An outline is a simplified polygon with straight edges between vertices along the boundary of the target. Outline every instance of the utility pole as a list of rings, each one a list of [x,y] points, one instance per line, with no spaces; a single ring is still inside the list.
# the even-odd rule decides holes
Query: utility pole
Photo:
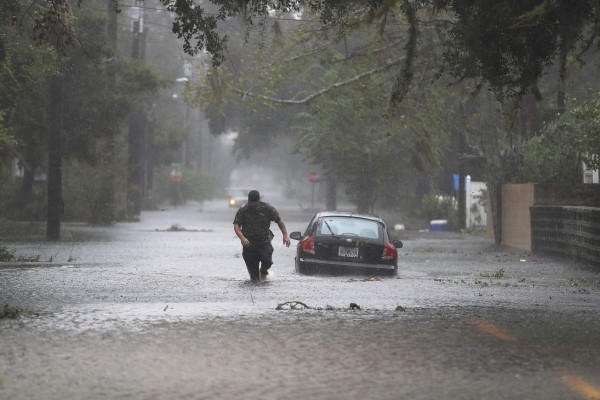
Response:
[[[458,196],[458,209],[459,229],[466,229],[466,195],[467,197],[465,182],[465,165],[464,156],[466,152],[466,147],[465,132],[461,129],[459,133],[459,153],[458,157],[459,173]]]
[[[114,137],[118,129],[117,125],[113,123],[109,128],[109,134],[104,137],[96,139],[96,148],[97,156],[101,163],[101,170],[99,178],[99,182],[100,186],[98,191],[96,200],[100,207],[94,207],[91,214],[91,222],[97,224],[105,224],[114,221],[116,215],[115,198],[115,179],[117,175]],[[106,28],[107,46],[107,52],[105,62],[109,88],[114,91],[116,79],[116,60],[117,38],[117,6],[114,0],[107,0],[107,24]],[[117,107],[116,103],[113,107]]]
[[[48,149],[47,202],[47,218],[46,235],[48,240],[52,241],[56,241],[60,240],[61,223],[61,217],[63,209],[62,188],[62,161],[63,123],[63,70],[59,76],[49,78],[50,109],[50,124],[48,132]]]
[[[117,10],[115,0],[107,0],[107,8],[108,12],[107,19],[107,36],[109,51],[108,57],[115,57],[116,53],[117,35]]]
[[[144,129],[145,121],[144,115],[138,104],[136,105],[130,117],[129,130],[129,170],[128,179],[127,216],[129,220],[138,220],[141,213],[141,205],[144,179],[143,162]],[[132,28],[133,39],[132,50],[132,57],[134,60],[143,61],[145,57],[145,35],[143,22],[144,18],[142,0],[135,0],[135,4],[132,8],[133,17]]]

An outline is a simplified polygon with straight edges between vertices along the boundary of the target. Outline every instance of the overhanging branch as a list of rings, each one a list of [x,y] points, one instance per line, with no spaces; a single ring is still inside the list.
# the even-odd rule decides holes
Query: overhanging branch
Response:
[[[335,83],[313,93],[301,99],[283,99],[266,96],[251,92],[252,91],[244,91],[234,87],[233,90],[242,95],[242,100],[245,100],[247,96],[257,98],[271,102],[281,104],[297,105],[309,103],[316,98],[334,90],[350,85],[356,82],[371,76],[388,70],[404,62],[405,57],[402,57],[388,64],[370,70],[343,81]]]

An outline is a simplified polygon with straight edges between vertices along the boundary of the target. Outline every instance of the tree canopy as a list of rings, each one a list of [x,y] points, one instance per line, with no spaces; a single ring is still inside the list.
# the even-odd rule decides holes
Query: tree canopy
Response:
[[[240,158],[276,146],[296,144],[295,148],[332,179],[341,182],[361,210],[372,209],[375,192],[384,193],[386,199],[399,199],[399,188],[411,182],[411,192],[435,190],[437,176],[450,174],[467,160],[477,163],[477,172],[487,178],[494,210],[498,205],[499,185],[510,180],[543,179],[533,171],[548,171],[542,161],[568,138],[577,144],[567,158],[596,166],[595,112],[600,105],[580,88],[576,101],[573,86],[595,78],[577,73],[588,62],[596,63],[599,6],[596,1],[542,0],[277,0],[240,1],[236,0],[156,0],[173,13],[168,21],[180,44],[199,70],[187,87],[188,105],[201,107],[212,134],[237,133],[235,151]],[[146,141],[162,164],[181,153],[179,147],[189,133],[189,108],[184,116],[173,117],[175,105],[152,97],[164,83],[148,66],[113,57],[106,35],[106,18],[92,18],[74,5],[92,4],[96,0],[53,0],[49,2],[10,0],[0,5],[0,14],[9,24],[1,27],[0,48],[3,128],[0,132],[0,147],[19,153],[24,163],[36,169],[45,156],[47,134],[39,127],[50,124],[55,113],[53,94],[43,83],[53,77],[61,78],[65,158],[93,164],[104,156],[98,150],[98,140],[120,137],[133,105],[142,104],[151,133]],[[116,10],[127,6],[111,0],[102,0],[103,6],[117,4]],[[22,34],[28,26],[37,48]],[[33,116],[26,113],[31,107],[41,111]]]

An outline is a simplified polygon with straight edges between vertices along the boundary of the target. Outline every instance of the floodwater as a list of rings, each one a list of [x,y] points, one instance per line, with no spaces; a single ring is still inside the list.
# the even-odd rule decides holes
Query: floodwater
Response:
[[[275,225],[273,277],[259,285],[250,282],[232,226],[234,212],[223,200],[143,213],[140,222],[95,229],[82,224],[65,224],[60,244],[9,236],[1,243],[16,250],[19,256],[40,256],[40,262],[0,263],[0,306],[7,304],[40,314],[0,320],[0,399],[305,399],[429,399],[600,398],[600,373],[596,365],[600,355],[600,277],[595,269],[513,251],[493,252],[485,239],[456,235],[425,234],[404,238],[397,277],[300,275],[294,272],[295,242],[286,249]],[[291,204],[275,203],[291,231],[303,231],[311,216]]]

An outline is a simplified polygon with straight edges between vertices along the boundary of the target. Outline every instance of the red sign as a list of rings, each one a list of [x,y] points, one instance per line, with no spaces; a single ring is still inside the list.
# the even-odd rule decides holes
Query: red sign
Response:
[[[319,176],[317,172],[312,171],[310,172],[309,172],[307,177],[310,182],[313,183],[317,182],[319,180]]]
[[[171,172],[171,180],[175,182],[177,182],[181,181],[182,175],[180,170],[176,169],[172,169]]]

